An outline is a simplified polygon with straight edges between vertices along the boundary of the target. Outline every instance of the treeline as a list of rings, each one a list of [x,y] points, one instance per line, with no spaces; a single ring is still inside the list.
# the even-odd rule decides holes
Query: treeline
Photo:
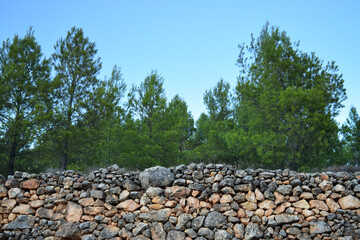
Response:
[[[360,119],[355,108],[351,109],[347,122],[341,128],[335,120],[346,97],[343,78],[334,62],[326,64],[314,54],[301,51],[297,42],[292,42],[285,32],[266,24],[257,38],[252,37],[252,41],[247,45],[239,45],[240,52],[237,62],[239,73],[237,84],[234,89],[225,81],[221,79],[216,86],[204,93],[204,101],[207,111],[195,122],[184,100],[178,94],[168,101],[163,86],[164,80],[156,71],[152,71],[139,86],[127,87],[119,67],[115,66],[110,76],[103,79],[97,78],[102,66],[95,43],[85,36],[81,28],[73,28],[55,44],[53,54],[48,58],[43,55],[31,28],[22,39],[18,34],[2,43],[0,54],[0,174],[13,174],[15,170],[33,172],[39,172],[51,169],[74,169],[86,171],[92,168],[117,163],[120,167],[143,168],[155,165],[168,166],[193,162],[218,162],[236,164],[242,167],[289,168],[304,171],[331,165],[360,164]]]

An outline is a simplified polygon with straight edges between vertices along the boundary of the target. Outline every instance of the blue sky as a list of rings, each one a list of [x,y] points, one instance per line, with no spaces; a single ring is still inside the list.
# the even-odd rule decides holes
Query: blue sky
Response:
[[[252,32],[256,37],[267,21],[285,30],[293,41],[300,41],[300,48],[306,52],[312,52],[325,61],[335,61],[344,77],[348,98],[337,120],[342,123],[347,118],[351,104],[360,112],[360,13],[360,0],[335,1],[211,1],[190,0],[180,1],[147,1],[143,0],[121,1],[66,0],[58,1],[33,1],[0,0],[0,42],[17,34],[23,36],[31,25],[33,26],[37,40],[48,58],[53,52],[53,46],[60,37],[65,37],[67,32],[72,26],[81,27],[89,38],[97,44],[98,54],[104,64],[99,77],[109,76],[114,65],[120,66],[129,90],[132,84],[138,85],[154,68],[165,80],[164,87],[169,100],[176,94],[180,95],[187,103],[196,120],[204,110],[203,97],[205,90],[213,88],[221,78],[235,87],[239,69],[235,64],[239,52],[238,43],[249,43]]]

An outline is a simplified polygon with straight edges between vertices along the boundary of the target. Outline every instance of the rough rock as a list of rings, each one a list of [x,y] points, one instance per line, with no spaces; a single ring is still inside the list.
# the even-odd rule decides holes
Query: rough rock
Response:
[[[6,230],[14,230],[21,229],[21,230],[25,229],[29,229],[33,228],[33,227],[35,223],[35,217],[27,215],[19,215],[14,221],[10,223],[6,226]]]
[[[81,238],[81,231],[77,224],[75,223],[70,222],[62,224],[56,232],[54,240],[80,240]]]
[[[166,233],[163,228],[163,224],[158,222],[155,222],[150,225],[150,230],[152,239],[157,240],[165,240],[166,236]]]
[[[245,238],[243,239],[248,240],[258,239],[261,238],[263,236],[263,232],[260,230],[259,225],[251,222],[246,226],[245,231]]]
[[[219,228],[227,224],[227,219],[224,215],[219,212],[215,211],[213,211],[208,214],[205,219],[204,226],[208,228]]]
[[[185,238],[185,233],[181,231],[180,231],[173,230],[169,231],[167,235],[166,240],[184,240]]]
[[[112,225],[108,226],[102,229],[101,233],[100,231],[99,239],[109,239],[115,237],[118,233],[120,229],[118,227],[114,226],[110,226]]]
[[[154,187],[164,187],[168,186],[173,183],[175,179],[174,175],[169,169],[159,166],[154,166],[156,167],[149,168],[140,173],[139,178],[142,188],[146,189],[147,188],[151,186]]]
[[[139,215],[139,219],[144,220],[151,222],[163,222],[163,223],[167,221],[172,211],[171,209],[167,208],[164,209],[151,211],[152,212],[140,213]]]
[[[83,214],[83,210],[82,206],[78,204],[73,202],[69,202],[67,205],[66,210],[65,217],[68,222],[76,222],[80,220]]]
[[[360,208],[360,200],[356,197],[349,195],[342,198],[338,201],[342,209],[346,210],[349,209],[355,209]]]
[[[31,179],[27,180],[20,182],[20,188],[29,190],[33,190],[38,188],[40,186],[41,180],[35,179]]]
[[[315,234],[329,232],[331,231],[331,229],[328,223],[323,221],[311,221],[310,224],[310,233]]]

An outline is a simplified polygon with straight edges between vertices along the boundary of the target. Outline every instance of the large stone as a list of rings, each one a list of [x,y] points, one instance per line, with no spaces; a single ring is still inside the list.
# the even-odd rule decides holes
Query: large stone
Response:
[[[168,186],[172,184],[175,178],[174,179],[174,175],[169,169],[159,166],[154,166],[156,167],[149,168],[140,173],[139,178],[142,187],[145,189],[151,186],[154,187],[164,187]]]
[[[227,219],[224,215],[219,212],[215,211],[211,212],[207,215],[207,216],[204,223],[204,226],[208,228],[220,228],[225,225],[227,224]]]
[[[310,224],[310,233],[313,234],[319,234],[327,232],[331,232],[331,228],[328,223],[327,223],[323,221],[311,221]]]
[[[90,196],[98,199],[105,199],[105,195],[103,191],[101,190],[91,190],[90,192]]]
[[[329,209],[325,202],[318,200],[310,200],[310,203],[309,201],[311,208],[319,209],[317,210],[324,211],[328,211]]]
[[[115,226],[110,225],[102,229],[101,233],[100,231],[99,239],[110,239],[116,236],[118,233],[120,229],[119,228]]]
[[[33,190],[37,189],[40,185],[41,181],[42,180],[35,179],[31,179],[23,181],[20,184],[20,186],[22,189]]]
[[[274,209],[276,206],[273,201],[269,200],[265,200],[265,201],[259,203],[259,207],[262,209],[266,209],[266,210],[270,209]]]
[[[0,198],[6,197],[8,193],[8,190],[4,185],[0,185]]]
[[[332,199],[331,198],[327,198],[326,201],[326,203],[329,208],[331,212],[336,212],[339,208],[340,210],[340,208],[339,204]]]
[[[44,204],[44,200],[41,200],[37,199],[39,200],[34,200],[30,202],[29,201],[29,205],[33,208],[39,208],[43,206]]]
[[[166,188],[165,192],[165,196],[168,197],[185,198],[186,198],[191,194],[191,190],[189,188],[180,186],[172,186],[174,187],[170,187]]]
[[[139,215],[139,219],[144,220],[151,222],[160,222],[164,223],[167,222],[172,211],[172,209],[166,208],[164,209],[151,211],[151,212],[140,213]]]
[[[14,213],[20,214],[23,215],[31,214],[31,215],[35,213],[34,209],[31,208],[30,205],[26,204],[20,204],[20,205],[15,207],[12,211]]]
[[[163,228],[163,224],[158,222],[155,222],[150,225],[150,230],[152,239],[157,240],[165,240],[166,236],[166,233]]]
[[[182,214],[178,217],[178,219],[177,224],[175,228],[177,230],[185,230],[186,228],[187,223],[194,218],[189,214],[185,213],[184,213]]]
[[[293,206],[297,208],[308,209],[310,208],[310,206],[306,200],[304,199],[301,200],[291,204],[293,205]]]
[[[290,195],[292,192],[292,186],[290,185],[281,185],[277,187],[276,191],[283,195]]]
[[[215,240],[228,240],[232,239],[232,235],[230,234],[225,230],[217,230],[215,233]]]
[[[235,224],[233,231],[234,230],[235,237],[239,239],[243,239],[245,232],[244,225],[242,224]]]
[[[323,190],[325,192],[332,189],[333,187],[333,183],[326,180],[324,180],[319,184],[319,188]]]
[[[36,216],[40,217],[38,218],[51,219],[53,217],[54,213],[51,209],[42,208],[38,208],[40,209],[37,209],[36,214]]]
[[[19,215],[14,221],[9,223],[6,227],[7,230],[26,229],[32,229],[35,223],[35,217],[27,215]]]
[[[275,219],[278,224],[292,223],[298,221],[299,219],[299,217],[295,215],[285,214],[281,214],[279,215],[275,215]]]
[[[70,222],[69,222],[61,225],[57,231],[56,231],[54,240],[81,240],[81,231],[77,224]]]
[[[11,188],[8,192],[8,197],[11,198],[15,198],[19,196],[22,196],[22,192],[20,188]]]
[[[260,230],[259,225],[251,222],[246,226],[245,231],[245,238],[243,239],[248,240],[258,239],[261,238],[263,236],[263,232]]]
[[[140,205],[133,200],[127,200],[125,201],[120,203],[115,207],[118,209],[122,209],[129,212],[132,212],[141,207],[140,206]]]
[[[204,227],[202,228],[200,228],[198,232],[198,235],[202,237],[201,240],[205,238],[206,239],[213,239],[215,238],[215,234],[214,233],[211,229]]]
[[[127,179],[123,182],[123,186],[127,191],[131,192],[129,191],[137,191],[141,189],[140,186],[139,187],[136,183],[129,179]]]
[[[68,222],[76,222],[80,220],[82,215],[83,215],[83,210],[82,206],[78,204],[73,202],[69,202],[67,205],[66,210],[65,217]]]
[[[1,203],[1,206],[4,207],[9,208],[7,209],[12,209],[14,208],[16,204],[16,200],[14,199],[3,199]]]
[[[360,200],[358,198],[351,195],[348,195],[338,200],[339,203],[342,209],[346,210],[349,209],[355,209],[360,208]]]
[[[93,206],[95,201],[94,200],[92,197],[87,197],[89,198],[83,198],[78,201],[79,204],[85,207],[89,206]]]
[[[166,240],[184,240],[185,238],[185,233],[181,231],[178,231],[172,230],[168,232]]]

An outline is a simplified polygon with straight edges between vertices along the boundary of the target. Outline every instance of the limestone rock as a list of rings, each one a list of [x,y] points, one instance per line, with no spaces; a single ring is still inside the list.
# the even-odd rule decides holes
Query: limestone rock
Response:
[[[258,204],[261,209],[266,209],[266,210],[270,209],[274,209],[276,206],[272,200],[266,200],[262,202],[261,202]]]
[[[76,222],[80,220],[82,215],[83,215],[83,210],[82,206],[78,204],[73,202],[69,202],[67,205],[66,210],[65,217],[68,222]]]
[[[263,232],[260,230],[259,225],[251,222],[246,226],[245,231],[245,238],[243,239],[248,240],[259,239],[263,236]]]
[[[332,189],[333,187],[333,183],[326,180],[324,180],[319,184],[319,188],[325,192]]]
[[[358,198],[351,195],[348,195],[338,200],[339,203],[342,209],[346,210],[349,209],[355,209],[360,208],[360,200]]]
[[[308,209],[310,208],[310,206],[306,200],[303,199],[294,203],[292,203],[293,206],[297,208]]]
[[[311,208],[319,209],[317,210],[323,211],[321,210],[325,211],[328,211],[329,209],[327,205],[326,206],[325,202],[318,200],[310,200],[310,203],[309,201]]]
[[[0,185],[0,198],[6,197],[8,193],[8,190],[4,185]]]
[[[167,221],[168,221],[170,215],[173,209],[167,208],[164,209],[151,211],[151,212],[140,213],[139,215],[139,219],[144,220],[151,222],[160,222],[164,223]]]
[[[155,222],[150,225],[150,230],[152,239],[157,240],[165,240],[166,236],[166,233],[163,228],[163,224],[159,222]]]
[[[115,226],[110,225],[102,229],[101,233],[100,231],[99,239],[109,239],[115,237],[118,233],[120,229],[119,228]]]
[[[310,224],[310,232],[311,234],[315,234],[329,232],[331,231],[331,229],[328,223],[323,221],[311,221]]]
[[[168,186],[173,183],[174,179],[175,179],[174,175],[169,169],[159,166],[154,166],[156,167],[149,168],[140,173],[139,178],[142,187],[145,189],[151,186],[154,187],[164,187]]]
[[[184,240],[185,238],[185,233],[181,231],[180,231],[173,230],[169,231],[167,235],[166,240]]]
[[[75,223],[70,222],[62,224],[56,232],[54,240],[81,240],[81,231],[77,224]]]
[[[33,228],[33,227],[35,223],[35,217],[27,215],[19,215],[14,221],[9,223],[6,227],[7,230],[14,230],[21,229],[21,230],[25,229],[29,229]]]
[[[219,212],[215,211],[213,211],[208,214],[205,219],[204,226],[208,228],[220,228],[225,225],[227,224],[227,219],[224,215]]]
[[[228,240],[232,239],[232,235],[230,234],[225,230],[217,230],[215,233],[215,240]]]
[[[140,206],[140,205],[133,200],[126,200],[126,201],[119,203],[116,207],[116,208],[126,210],[124,211],[132,212],[141,207]]]

